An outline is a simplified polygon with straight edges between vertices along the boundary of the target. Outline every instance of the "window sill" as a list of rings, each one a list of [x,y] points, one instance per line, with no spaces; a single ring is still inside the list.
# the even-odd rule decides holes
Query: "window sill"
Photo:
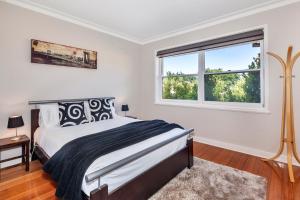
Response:
[[[186,101],[188,102],[176,101],[157,101],[156,100],[155,105],[170,106],[174,106],[185,107],[209,109],[218,110],[231,111],[242,112],[257,113],[264,114],[268,114],[272,113],[266,108],[258,107],[246,107],[230,105],[218,104],[214,104],[206,103],[201,104],[198,102]]]

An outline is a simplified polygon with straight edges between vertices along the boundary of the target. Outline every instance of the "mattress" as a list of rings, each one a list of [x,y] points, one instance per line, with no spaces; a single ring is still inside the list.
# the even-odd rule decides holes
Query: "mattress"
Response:
[[[139,120],[118,116],[113,119],[105,120],[93,123],[84,124],[76,126],[64,127],[38,128],[35,133],[35,142],[51,157],[65,144],[74,139],[87,135],[96,133],[121,126]],[[107,174],[100,178],[100,185],[107,184],[109,192],[113,191],[127,182],[166,158],[172,155],[186,146],[186,141],[188,136],[184,136],[142,157]],[[175,129],[127,147],[110,153],[100,157],[93,162],[86,171],[85,175],[96,171],[147,148],[184,132],[184,129],[175,128]],[[82,191],[89,196],[91,191],[98,187],[98,180],[87,182],[83,177],[82,187]]]

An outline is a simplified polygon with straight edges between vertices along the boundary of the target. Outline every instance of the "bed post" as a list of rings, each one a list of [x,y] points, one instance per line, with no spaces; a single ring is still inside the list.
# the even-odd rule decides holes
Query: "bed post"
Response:
[[[94,190],[90,193],[90,200],[108,200],[108,186],[109,185],[105,184],[103,185],[98,188]]]
[[[194,161],[193,160],[193,138],[188,138],[187,142],[188,150],[188,166],[186,166],[190,169],[193,165]]]
[[[38,122],[39,120],[38,121],[39,117],[39,109],[32,109],[31,112],[31,153],[33,153],[32,150],[33,152],[34,142],[34,134],[36,130],[39,126]]]

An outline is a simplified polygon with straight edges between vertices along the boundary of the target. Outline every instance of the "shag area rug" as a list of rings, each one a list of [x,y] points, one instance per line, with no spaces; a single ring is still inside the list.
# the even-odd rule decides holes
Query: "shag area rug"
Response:
[[[266,200],[266,194],[267,182],[265,178],[246,172],[229,167],[204,160],[198,158],[194,158],[194,166],[190,169],[185,169],[149,199],[152,200]]]

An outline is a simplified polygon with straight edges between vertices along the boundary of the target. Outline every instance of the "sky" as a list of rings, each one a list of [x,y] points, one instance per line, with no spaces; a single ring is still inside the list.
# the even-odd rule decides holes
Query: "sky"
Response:
[[[205,53],[205,68],[216,69],[222,68],[224,71],[233,70],[237,70],[248,69],[248,65],[253,61],[253,57],[256,57],[259,52],[260,54],[260,47],[252,47],[252,43],[248,44],[244,44],[224,48],[208,50]],[[193,54],[188,54],[177,56],[168,57],[164,58],[164,76],[168,70],[175,73],[180,71],[186,74],[196,74],[198,71],[198,53],[191,53]]]

